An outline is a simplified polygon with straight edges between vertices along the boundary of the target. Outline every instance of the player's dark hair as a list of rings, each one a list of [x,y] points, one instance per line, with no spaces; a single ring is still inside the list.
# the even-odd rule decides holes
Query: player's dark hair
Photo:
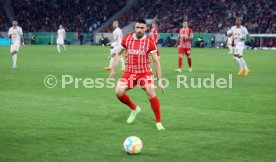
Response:
[[[184,19],[183,22],[188,22],[188,20],[186,19]]]
[[[147,24],[145,20],[145,19],[140,18],[136,20],[136,24],[137,23]]]

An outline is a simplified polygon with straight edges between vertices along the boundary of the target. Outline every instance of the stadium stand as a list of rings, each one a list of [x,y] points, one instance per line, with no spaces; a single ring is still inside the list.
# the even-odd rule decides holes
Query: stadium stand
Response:
[[[9,27],[8,21],[7,18],[6,18],[4,13],[3,10],[0,10],[0,23],[1,21],[0,26],[0,31],[8,31]]]
[[[240,15],[243,19],[243,23],[248,29],[250,33],[276,33],[276,6],[274,0],[258,0],[254,1],[246,0],[234,0],[230,1],[220,0],[212,0],[208,1],[202,0],[195,1],[189,0],[168,0],[164,1],[158,0],[138,0],[138,2],[127,11],[118,17],[120,21],[120,26],[123,27],[127,25],[139,17],[142,17],[152,19],[156,19],[159,25],[159,32],[164,32],[169,33],[176,32],[181,25],[181,21],[186,18],[190,20],[190,24],[194,31],[202,33],[216,33],[223,32],[234,23],[234,17]],[[85,1],[77,0],[68,1],[66,0],[51,0],[51,4],[46,0],[12,0],[11,3],[15,13],[15,18],[18,20],[25,31],[55,31],[60,23],[64,25],[68,31],[77,32],[75,31],[91,32],[95,31],[98,27],[115,13],[119,11],[125,4],[125,0],[114,0],[116,1],[106,0],[101,1],[93,0],[83,0]],[[3,11],[0,11],[0,19],[2,23],[0,25],[0,30],[5,32],[10,24],[4,16]],[[108,32],[112,31],[111,23],[110,26],[102,30],[101,32]]]
[[[50,0],[52,1],[44,0],[12,0],[11,5],[13,6],[15,14],[15,19],[17,19],[22,27],[26,31],[34,31],[38,32],[43,31],[56,31],[59,24],[63,24],[67,30],[72,32],[83,31],[88,31],[92,32],[96,29],[111,16],[122,8],[125,4],[125,0],[104,0],[100,1],[94,0],[74,0],[70,1],[66,0]]]
[[[194,31],[202,33],[218,33],[225,32],[229,27],[233,25],[236,16],[241,16],[243,19],[243,23],[248,29],[250,33],[276,33],[276,8],[275,1],[271,0],[257,0],[253,1],[249,0],[234,0],[230,1],[220,0],[209,0],[211,1],[201,0],[194,1],[190,0],[169,0],[165,1],[157,0],[139,0],[139,2],[128,11],[119,17],[120,23],[122,27],[137,19],[135,18],[142,17],[152,19],[156,19],[159,25],[159,32],[167,33],[176,32],[181,25],[182,19],[189,19],[190,25]],[[104,32],[109,32],[113,29],[109,27],[102,30]],[[150,7],[144,7],[146,6],[152,6]]]

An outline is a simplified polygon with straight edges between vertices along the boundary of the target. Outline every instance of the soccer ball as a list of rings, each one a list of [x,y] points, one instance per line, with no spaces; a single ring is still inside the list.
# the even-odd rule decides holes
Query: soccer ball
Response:
[[[135,154],[139,154],[142,150],[143,145],[142,141],[139,137],[133,136],[129,136],[131,137],[126,138],[123,144],[123,148],[126,153],[134,155]]]

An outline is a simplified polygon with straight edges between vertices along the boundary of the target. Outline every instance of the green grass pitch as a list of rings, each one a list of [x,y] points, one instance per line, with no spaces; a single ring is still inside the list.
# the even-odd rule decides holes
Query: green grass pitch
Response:
[[[174,70],[177,66],[177,48],[160,48],[161,54],[161,62],[163,77],[169,78],[170,84],[163,96],[158,89],[157,94],[161,102],[162,119],[166,130],[159,132],[155,129],[154,116],[146,96],[142,90],[137,87],[128,93],[132,100],[142,108],[142,112],[133,124],[127,124],[126,120],[130,112],[129,108],[119,102],[115,96],[114,89],[106,88],[84,88],[80,82],[79,89],[70,84],[66,88],[62,88],[59,82],[55,88],[50,89],[45,87],[43,83],[44,77],[50,74],[55,75],[60,82],[62,74],[66,74],[78,78],[108,78],[109,72],[102,70],[108,63],[107,57],[109,52],[109,47],[81,46],[68,46],[68,52],[58,55],[55,46],[25,46],[20,49],[17,69],[11,69],[12,61],[8,47],[0,47],[0,162],[13,161],[46,161],[76,161],[80,162],[89,161],[108,161],[121,162],[142,161],[149,162],[156,161],[160,162],[195,161],[275,161],[276,155],[276,55],[275,51],[245,50],[245,58],[251,70],[250,76],[244,77],[236,76],[238,68],[226,49],[192,49],[193,67],[193,72],[188,73],[186,57],[184,60],[184,70],[181,74],[185,75],[189,78],[207,77],[214,73],[216,77],[228,78],[228,74],[233,74],[233,88],[221,89],[217,88],[211,89],[176,88],[176,74]],[[143,140],[144,148],[140,155],[130,156],[122,151],[122,145],[125,138],[132,135],[138,136]],[[123,73],[117,72],[116,79]]]

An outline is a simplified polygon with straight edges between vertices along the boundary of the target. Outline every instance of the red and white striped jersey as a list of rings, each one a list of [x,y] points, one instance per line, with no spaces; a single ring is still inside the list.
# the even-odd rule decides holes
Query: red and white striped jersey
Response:
[[[193,32],[192,33],[192,29],[188,28],[187,29],[181,28],[179,31],[180,44],[179,47],[182,48],[186,48],[190,49],[191,47],[191,39],[187,39],[187,37],[190,37]]]
[[[142,39],[137,39],[135,33],[130,33],[124,37],[121,44],[122,48],[126,49],[126,68],[125,72],[129,72],[135,74],[142,73],[151,72],[152,70],[149,59],[149,54],[151,54],[158,51],[154,41],[151,37],[144,35]]]

